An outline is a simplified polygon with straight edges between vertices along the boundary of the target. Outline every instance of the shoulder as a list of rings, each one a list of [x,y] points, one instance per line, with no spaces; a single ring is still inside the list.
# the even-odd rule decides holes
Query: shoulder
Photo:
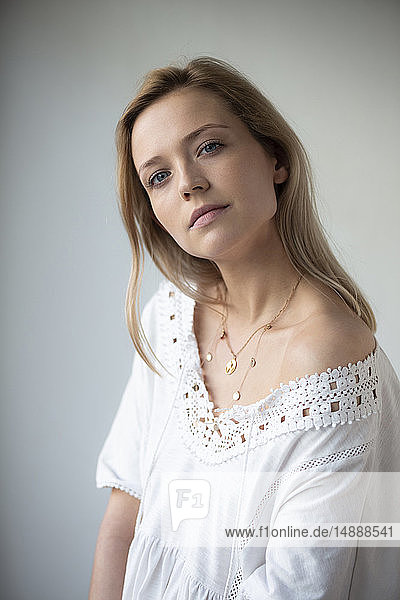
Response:
[[[311,317],[297,332],[287,350],[285,358],[285,368],[300,375],[305,374],[321,373],[329,368],[333,369],[339,366],[345,366],[349,363],[356,363],[363,360],[375,350],[376,341],[371,329],[356,315],[348,315],[347,312],[329,311]]]
[[[176,289],[171,282],[163,278],[158,283],[148,295],[147,293],[147,298],[144,302],[141,312],[141,316],[142,320],[148,322],[149,325],[153,324],[155,316],[157,316],[160,311],[167,310],[168,306],[168,301],[170,301],[171,297],[174,293],[172,290]]]
[[[168,292],[166,280],[162,280],[151,292],[146,294],[148,296],[141,302],[142,306],[139,311],[140,319],[140,324],[144,334],[152,349],[159,353],[162,343],[162,323],[165,322],[165,316],[168,311],[168,303],[167,305]]]
[[[286,348],[284,360],[284,371],[286,376],[293,374],[300,377],[306,374],[322,373],[329,368],[333,369],[339,366],[345,366],[362,361],[375,350],[376,340],[373,333],[363,320],[354,313],[337,293],[325,284],[313,278],[309,278],[303,285],[299,304],[303,310],[304,319],[299,321],[293,330]]]

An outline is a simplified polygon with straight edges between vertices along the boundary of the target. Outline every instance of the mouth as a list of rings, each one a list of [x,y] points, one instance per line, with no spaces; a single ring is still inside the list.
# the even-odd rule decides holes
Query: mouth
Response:
[[[203,212],[196,217],[188,229],[195,229],[201,227],[210,223],[218,216],[232,205],[227,204],[222,206],[212,206],[205,212]]]

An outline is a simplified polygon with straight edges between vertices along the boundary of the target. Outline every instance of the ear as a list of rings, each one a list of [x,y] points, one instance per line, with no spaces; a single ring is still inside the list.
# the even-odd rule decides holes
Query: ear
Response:
[[[276,157],[273,158],[274,164],[274,169],[273,176],[274,184],[277,184],[282,183],[287,180],[289,176],[289,172],[285,165],[280,162]]]

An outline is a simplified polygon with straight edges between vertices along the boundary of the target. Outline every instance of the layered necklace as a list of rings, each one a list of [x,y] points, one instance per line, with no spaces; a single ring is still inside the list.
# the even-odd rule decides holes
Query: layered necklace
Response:
[[[229,409],[242,397],[241,393],[242,387],[250,370],[254,368],[257,364],[256,358],[261,339],[265,332],[271,329],[275,321],[284,311],[287,307],[302,277],[302,274],[292,288],[291,292],[281,309],[278,312],[271,320],[257,328],[249,337],[239,350],[234,352],[229,341],[227,329],[227,325],[228,311],[221,316],[221,324],[218,328],[213,340],[212,351],[208,351],[205,357],[201,362],[200,366],[202,367],[205,361],[211,362],[215,355],[217,344],[224,339],[232,356],[225,364],[224,374],[228,376],[234,373],[238,367],[238,356],[257,333],[261,331],[258,340],[255,351],[252,357],[238,389],[232,393],[232,402],[230,406],[225,408],[214,408],[212,412],[221,412]]]

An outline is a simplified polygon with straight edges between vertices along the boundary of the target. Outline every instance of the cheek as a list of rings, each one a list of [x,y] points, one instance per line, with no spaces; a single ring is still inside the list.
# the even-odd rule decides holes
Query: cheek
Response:
[[[164,202],[153,198],[150,202],[154,217],[159,221],[166,227],[168,228],[168,215],[169,211],[166,208],[167,204]]]
[[[256,190],[261,191],[265,185],[268,175],[265,167],[265,163],[261,163],[259,156],[254,156],[254,152],[241,153],[231,157],[229,161],[225,166],[223,170],[223,179],[219,180],[226,189],[240,191],[240,195],[247,191],[250,192]]]
[[[181,217],[178,206],[173,206],[168,200],[168,198],[164,198],[156,201],[154,199],[150,202],[153,212],[153,218],[157,220],[162,228],[180,245],[182,244],[178,237],[182,235],[182,228],[179,220]]]
[[[232,183],[236,188],[243,195],[254,205],[260,204],[260,208],[264,206],[266,202],[269,204],[274,202],[274,196],[273,177],[268,167],[262,157],[258,160],[242,162],[236,169],[232,176]]]
[[[190,247],[190,236],[184,225],[184,216],[182,213],[182,207],[173,202],[168,202],[168,198],[163,198],[163,201],[152,201],[151,205],[153,209],[154,217],[159,221],[159,225],[164,229],[184,251],[190,254],[193,254],[193,248]]]

